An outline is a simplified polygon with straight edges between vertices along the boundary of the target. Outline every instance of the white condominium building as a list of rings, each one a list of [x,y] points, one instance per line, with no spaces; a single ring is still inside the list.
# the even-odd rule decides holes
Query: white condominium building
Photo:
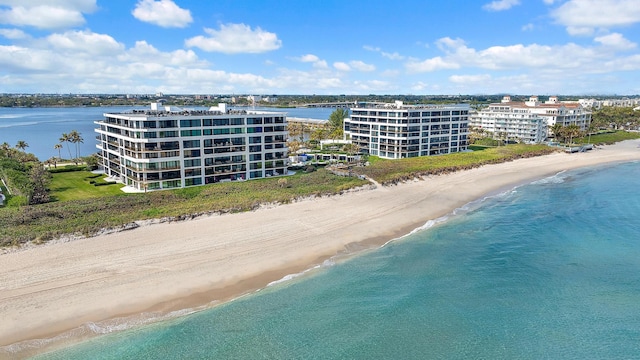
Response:
[[[152,190],[177,188],[228,181],[253,179],[287,174],[287,150],[286,146],[287,130],[286,113],[237,110],[230,110],[223,104],[204,110],[186,110],[160,106],[153,102],[150,109],[119,113],[105,113],[103,121],[97,121],[97,145],[101,166],[106,174],[137,190]]]
[[[515,139],[527,143],[538,143],[544,141],[548,135],[548,129],[557,123],[563,126],[576,125],[582,130],[587,130],[591,120],[591,113],[580,104],[576,102],[559,102],[557,97],[553,96],[543,103],[539,102],[537,96],[531,96],[528,101],[522,102],[512,101],[510,96],[505,96],[501,102],[491,104],[486,108],[471,116],[470,125],[476,127],[493,134],[494,138]]]
[[[363,103],[351,108],[351,119],[345,119],[345,134],[350,135],[352,142],[357,145],[362,152],[388,159],[393,159],[453,153],[466,150],[468,143],[468,120],[469,106],[465,104],[457,105],[404,105],[400,100],[393,103]]]

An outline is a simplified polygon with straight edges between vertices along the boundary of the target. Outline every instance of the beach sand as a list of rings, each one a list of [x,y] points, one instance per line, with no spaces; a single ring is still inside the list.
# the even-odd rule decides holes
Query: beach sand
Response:
[[[337,255],[348,254],[382,245],[481,197],[566,170],[605,163],[640,160],[640,141],[633,140],[583,153],[570,154],[560,153],[499,164],[408,182],[393,186],[351,192],[243,213],[211,216],[180,222],[155,224],[117,233],[30,248],[0,255],[0,356],[23,357],[43,350],[43,342],[33,339],[48,339],[66,332],[77,340],[88,335],[83,331],[68,332],[84,325],[116,318],[130,319],[141,314],[164,314],[176,310],[206,307],[258,289],[289,274],[301,272]]]

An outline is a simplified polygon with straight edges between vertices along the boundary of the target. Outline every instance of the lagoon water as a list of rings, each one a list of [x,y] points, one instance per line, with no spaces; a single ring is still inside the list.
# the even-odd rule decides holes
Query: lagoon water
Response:
[[[59,154],[54,148],[63,133],[68,133],[74,130],[78,131],[85,141],[80,147],[80,155],[84,156],[97,152],[96,143],[97,145],[94,121],[104,120],[103,113],[123,112],[135,109],[142,109],[149,108],[149,106],[138,106],[134,107],[86,107],[64,108],[0,108],[0,143],[6,142],[13,147],[20,140],[26,141],[29,146],[26,151],[35,154],[41,162]],[[326,120],[334,109],[328,108],[257,108],[242,108],[250,109],[285,112],[291,117],[313,118]],[[69,158],[75,156],[75,144],[69,150],[68,143],[64,143],[60,155],[64,158]]]
[[[636,162],[565,172],[474,204],[434,226],[423,229],[378,249],[333,262],[229,303],[179,318],[98,337],[75,346],[39,356],[40,359],[344,359],[640,359],[640,197],[640,163]]]

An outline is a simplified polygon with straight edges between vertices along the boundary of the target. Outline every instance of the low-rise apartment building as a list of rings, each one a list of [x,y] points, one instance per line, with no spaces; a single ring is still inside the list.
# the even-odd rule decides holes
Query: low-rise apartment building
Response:
[[[522,102],[512,101],[510,96],[505,96],[501,102],[492,104],[470,116],[470,125],[493,135],[493,138],[518,140],[527,143],[539,143],[544,141],[549,134],[549,128],[557,124],[564,126],[576,125],[582,130],[587,130],[591,120],[591,112],[587,111],[582,105],[576,102],[559,102],[557,97],[553,96],[543,103],[539,101],[537,96],[531,96],[528,101]]]
[[[186,110],[160,106],[154,102],[149,109],[117,113],[105,113],[103,121],[97,121],[97,146],[101,167],[107,175],[136,190],[143,191],[186,187],[219,182],[251,179],[282,175],[287,174],[287,126],[286,113],[238,110],[229,110],[224,103],[206,110]]]
[[[455,105],[404,105],[400,100],[393,103],[359,103],[350,109],[352,117],[345,119],[344,126],[345,134],[350,137],[353,144],[357,145],[361,152],[389,159],[394,159],[454,153],[467,150],[468,140],[468,120],[469,106],[465,104]]]

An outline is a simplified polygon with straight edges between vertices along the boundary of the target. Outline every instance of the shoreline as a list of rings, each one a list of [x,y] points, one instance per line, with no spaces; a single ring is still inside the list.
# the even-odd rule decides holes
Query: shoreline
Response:
[[[402,237],[466,205],[490,195],[564,171],[583,167],[640,160],[640,140],[629,140],[585,153],[570,154],[560,153],[496,164],[389,186],[261,209],[250,212],[198,218],[181,222],[153,224],[122,232],[0,254],[0,356],[27,357],[90,337],[74,336],[72,332],[90,322],[95,323],[147,314],[166,314],[187,309],[203,309],[257,291],[288,275],[301,273],[330,259],[377,248]],[[71,334],[67,341],[38,348],[25,347],[21,352],[8,352],[13,347],[19,347],[37,339],[49,339],[62,334]]]

